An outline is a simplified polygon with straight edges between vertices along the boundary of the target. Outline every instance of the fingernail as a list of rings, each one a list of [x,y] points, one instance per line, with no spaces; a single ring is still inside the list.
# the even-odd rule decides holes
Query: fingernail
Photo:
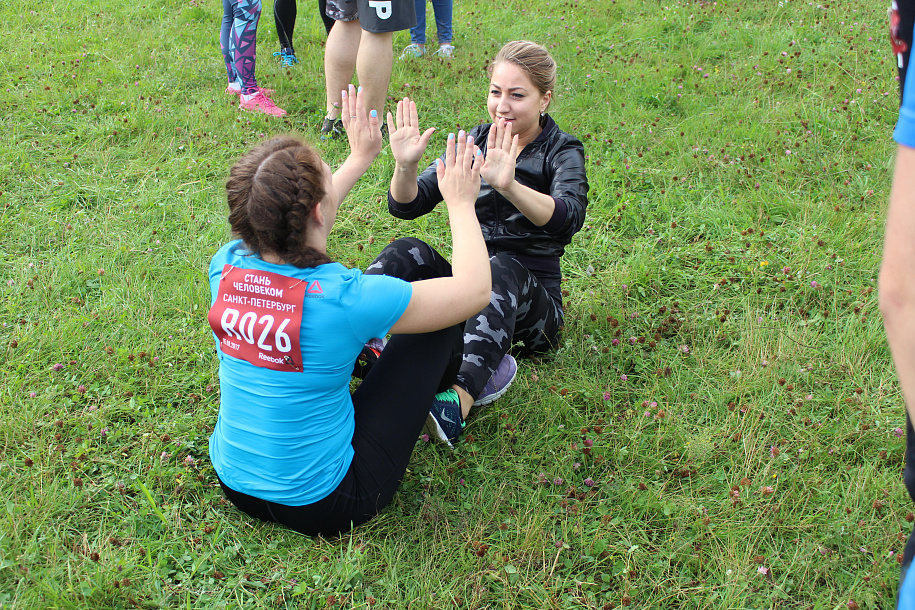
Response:
[[[465,135],[465,131],[464,130],[460,130],[459,133],[459,137],[463,137]]]
[[[482,153],[479,149],[475,151],[475,155],[477,156],[480,156]]]
[[[357,90],[357,92],[361,93],[363,88],[362,86],[359,86]]]
[[[468,136],[467,139],[467,144],[472,144],[474,140],[475,139],[471,136]]]
[[[437,158],[435,161],[436,166],[437,166],[441,163],[441,159]]]
[[[448,138],[449,140],[454,139],[455,135],[454,133],[449,133]]]
[[[348,97],[347,96],[347,92],[346,90],[342,90],[341,92],[341,96],[344,98]],[[336,107],[336,104],[335,105]]]
[[[373,109],[372,111],[371,109],[370,115],[372,118],[376,118],[377,116],[377,111]]]

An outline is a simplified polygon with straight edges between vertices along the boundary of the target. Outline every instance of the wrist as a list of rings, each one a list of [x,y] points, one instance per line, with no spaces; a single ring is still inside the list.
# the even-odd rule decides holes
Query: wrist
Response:
[[[399,161],[395,161],[395,173],[400,174],[412,175],[414,178],[418,173],[418,162],[412,163],[404,163]]]
[[[496,186],[492,186],[496,191],[504,197],[508,199],[515,189],[516,182],[517,181],[513,180],[503,188]]]
[[[354,151],[356,150],[350,152],[345,162],[360,166],[369,167],[380,152],[377,153],[373,151]]]

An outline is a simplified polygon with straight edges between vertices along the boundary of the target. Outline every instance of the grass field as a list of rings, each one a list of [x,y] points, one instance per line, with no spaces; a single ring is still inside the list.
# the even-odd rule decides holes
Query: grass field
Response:
[[[332,165],[345,158],[345,144],[317,138],[323,107],[323,28],[311,3],[300,3],[296,43],[300,65],[284,70],[270,56],[278,48],[269,1],[261,18],[258,76],[289,115],[281,121],[239,112],[227,94],[217,34],[222,5],[198,0],[144,2],[37,0],[0,4],[0,73],[5,74],[0,164],[0,609],[243,608],[584,608],[885,609],[894,607],[899,558],[914,515],[902,484],[904,411],[877,307],[876,281],[893,156],[899,85],[887,35],[885,2],[726,1],[664,4],[639,0],[455,1],[455,58],[396,61],[389,94],[416,97],[423,120],[443,133],[486,120],[484,66],[506,40],[529,37],[548,46],[561,67],[552,116],[586,145],[591,193],[587,224],[563,257],[567,323],[562,345],[550,358],[522,361],[517,381],[502,400],[472,415],[465,439],[454,452],[420,442],[396,500],[374,521],[339,539],[308,539],[271,525],[251,523],[224,501],[206,452],[219,401],[205,270],[212,254],[228,239],[224,183],[233,160],[268,135],[296,132],[316,144]],[[394,161],[385,150],[343,206],[329,253],[349,266],[364,267],[393,236],[415,235],[449,250],[444,209],[409,224],[389,217],[384,194]]]

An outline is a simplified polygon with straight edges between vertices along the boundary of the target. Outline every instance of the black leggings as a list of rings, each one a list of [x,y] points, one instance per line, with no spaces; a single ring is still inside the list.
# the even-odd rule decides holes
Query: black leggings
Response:
[[[281,48],[287,48],[294,51],[293,38],[297,14],[296,0],[274,0],[274,13],[275,23]],[[319,0],[319,12],[325,27],[326,33],[329,33],[334,23],[333,19],[327,16],[326,11],[326,0]]]
[[[393,336],[376,362],[352,396],[355,414],[355,428],[352,444],[355,453],[351,465],[338,487],[322,500],[303,506],[289,506],[260,499],[231,489],[220,480],[225,495],[240,510],[255,518],[284,525],[302,534],[332,536],[348,531],[374,517],[390,502],[402,479],[436,392],[451,385],[461,357],[461,327],[452,327],[431,333]]]
[[[554,301],[536,277],[510,254],[502,253],[491,256],[492,289],[490,305],[464,323],[464,351],[462,364],[455,383],[477,399],[505,354],[511,349],[514,354],[525,356],[548,351],[555,347],[562,322],[562,311],[560,305]],[[366,274],[383,274],[411,281],[452,275],[451,265],[428,244],[416,238],[404,238],[387,245],[366,270]]]

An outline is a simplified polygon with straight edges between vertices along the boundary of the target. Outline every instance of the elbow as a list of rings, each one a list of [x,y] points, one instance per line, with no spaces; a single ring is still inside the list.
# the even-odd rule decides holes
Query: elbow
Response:
[[[908,278],[908,274],[900,273],[901,269],[895,269],[890,265],[885,264],[880,273],[878,282],[879,298],[879,308],[888,327],[900,320],[910,318],[915,314],[915,292]]]
[[[492,293],[492,287],[491,280],[487,279],[487,282],[481,282],[480,286],[472,293],[471,299],[475,306],[474,311],[477,312],[482,310],[489,305]]]

